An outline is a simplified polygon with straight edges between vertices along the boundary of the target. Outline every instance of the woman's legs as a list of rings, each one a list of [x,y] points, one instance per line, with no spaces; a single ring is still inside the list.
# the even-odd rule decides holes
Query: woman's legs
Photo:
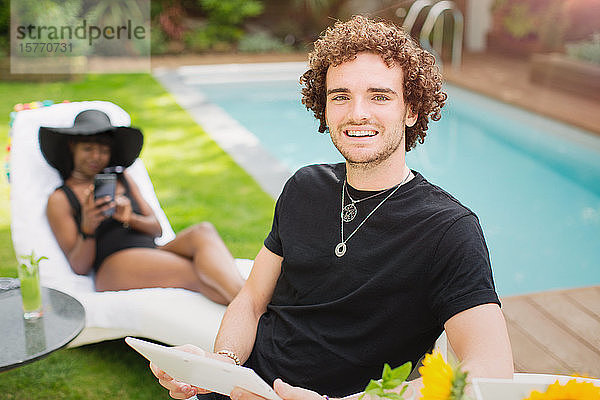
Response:
[[[202,293],[212,300],[227,305],[239,291],[244,283],[233,258],[214,227],[207,222],[190,227],[181,232],[168,244],[157,249],[137,248],[122,250],[106,258],[96,276],[96,290],[100,291],[155,287],[178,287],[196,291]]]
[[[106,291],[136,289],[142,288],[165,287],[183,288],[201,293],[210,299],[221,304],[229,304],[228,300],[222,296],[220,292],[200,280],[194,270],[192,261],[170,252],[149,248],[132,248],[120,251],[108,257],[102,264],[95,277],[95,286],[97,291]]]
[[[182,231],[170,242],[159,248],[192,260],[194,264],[194,269],[201,281],[217,290],[230,302],[237,294],[245,282],[237,268],[233,257],[213,225],[207,222],[192,226]]]

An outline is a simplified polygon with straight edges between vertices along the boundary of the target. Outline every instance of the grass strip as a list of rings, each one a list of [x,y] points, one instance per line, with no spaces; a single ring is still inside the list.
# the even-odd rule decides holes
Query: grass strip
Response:
[[[145,136],[145,143],[141,156],[151,177],[159,200],[175,231],[179,231],[192,224],[207,220],[213,223],[236,258],[254,258],[270,228],[274,202],[223,150],[218,147],[150,74],[117,74],[112,75],[83,75],[75,81],[42,83],[0,82],[0,113],[5,113],[6,121],[15,104],[49,99],[58,102],[63,101],[104,100],[113,102],[123,108],[131,115],[132,125],[141,128]],[[3,373],[0,380],[0,397],[8,399],[85,399],[89,400],[111,398],[135,399],[148,398],[169,398],[167,392],[158,385],[148,369],[145,360],[127,348],[123,341],[119,340],[58,351],[37,362]],[[4,176],[0,178],[0,251],[0,276],[16,276],[16,261],[10,238],[9,186]],[[0,137],[8,138],[8,124],[0,124]],[[0,154],[4,160],[8,151],[2,147]]]

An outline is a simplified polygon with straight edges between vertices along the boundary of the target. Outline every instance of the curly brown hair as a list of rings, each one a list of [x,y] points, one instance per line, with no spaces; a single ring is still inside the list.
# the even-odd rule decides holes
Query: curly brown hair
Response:
[[[346,22],[337,21],[333,27],[329,27],[314,44],[314,49],[309,55],[309,69],[301,76],[300,81],[302,85],[302,102],[315,116],[320,122],[319,132],[325,132],[327,128],[325,117],[326,95],[326,74],[329,66],[336,66],[356,58],[358,53],[369,52],[380,55],[388,67],[397,65],[402,68],[404,75],[404,100],[418,116],[417,122],[411,127],[406,127],[406,152],[415,147],[418,142],[423,143],[430,118],[436,121],[441,117],[440,112],[448,96],[442,90],[442,76],[435,62],[434,56],[417,45],[407,32],[391,23],[383,21],[375,21],[358,14]]]

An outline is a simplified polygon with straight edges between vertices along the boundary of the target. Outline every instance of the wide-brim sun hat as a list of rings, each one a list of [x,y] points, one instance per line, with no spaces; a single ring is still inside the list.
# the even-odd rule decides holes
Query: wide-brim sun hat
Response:
[[[66,128],[40,127],[39,132],[39,140],[41,152],[49,164],[60,172],[62,179],[67,179],[71,174],[73,166],[72,156],[69,146],[70,140],[76,136],[89,136],[101,134],[108,134],[112,139],[114,144],[111,149],[111,158],[107,167],[119,167],[128,168],[140,154],[143,144],[143,133],[138,129],[133,127],[119,126],[113,126],[108,115],[100,110],[86,110],[81,112],[75,117],[73,127]]]

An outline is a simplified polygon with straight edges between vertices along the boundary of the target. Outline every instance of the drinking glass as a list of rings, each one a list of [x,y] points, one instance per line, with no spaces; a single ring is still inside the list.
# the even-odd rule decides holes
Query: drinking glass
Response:
[[[20,263],[18,267],[18,274],[20,282],[24,317],[27,320],[37,319],[43,314],[40,282],[39,277],[39,265],[36,263],[28,263]]]

